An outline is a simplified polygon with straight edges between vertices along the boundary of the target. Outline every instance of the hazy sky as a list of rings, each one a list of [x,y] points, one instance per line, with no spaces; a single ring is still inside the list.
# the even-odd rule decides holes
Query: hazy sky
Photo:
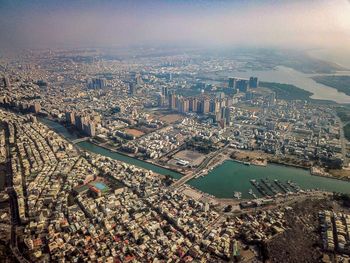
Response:
[[[350,47],[350,2],[346,0],[319,0],[309,1],[293,0],[288,1],[238,0],[225,1],[216,0],[150,1],[146,0],[140,1],[110,1],[38,0],[34,1],[0,0],[0,46],[29,46],[33,47],[66,46],[106,46],[178,44],[185,45],[233,45],[299,47]]]

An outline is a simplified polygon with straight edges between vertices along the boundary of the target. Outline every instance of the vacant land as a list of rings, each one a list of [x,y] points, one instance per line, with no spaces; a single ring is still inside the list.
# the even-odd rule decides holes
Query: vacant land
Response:
[[[184,150],[177,153],[172,157],[188,161],[191,165],[197,166],[198,165],[204,160],[205,156],[204,154],[195,151],[189,150]]]
[[[160,120],[165,122],[169,124],[175,123],[176,122],[184,118],[183,117],[183,116],[179,114],[166,114],[168,115],[164,115],[160,117]]]
[[[323,198],[321,199],[311,199],[292,205],[293,210],[286,212],[286,222],[288,226],[287,230],[281,234],[276,236],[264,245],[264,258],[270,262],[286,262],[284,263],[293,262],[319,262],[323,255],[321,248],[322,244],[319,231],[318,212],[322,210],[328,210],[339,211],[345,209],[337,202],[330,199],[332,198]]]
[[[132,135],[136,137],[140,137],[145,134],[144,133],[144,132],[141,131],[136,129],[125,129],[124,132],[128,134]]]
[[[344,94],[350,95],[350,76],[344,76],[333,75],[329,76],[316,76],[312,78],[317,82],[327,86],[332,87],[336,89],[341,92],[346,93]]]
[[[276,98],[278,99],[291,100],[309,100],[311,95],[313,95],[312,93],[304,90],[295,86],[290,84],[286,84],[270,82],[261,82],[258,84],[262,87],[267,88],[276,93]]]

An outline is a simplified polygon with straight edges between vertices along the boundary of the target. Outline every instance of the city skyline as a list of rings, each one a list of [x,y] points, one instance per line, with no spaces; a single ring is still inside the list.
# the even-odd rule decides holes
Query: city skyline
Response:
[[[146,0],[142,1],[82,0],[0,0],[0,240],[0,262],[12,263],[47,262],[166,263],[217,262],[241,263],[350,262],[350,0],[264,0]]]

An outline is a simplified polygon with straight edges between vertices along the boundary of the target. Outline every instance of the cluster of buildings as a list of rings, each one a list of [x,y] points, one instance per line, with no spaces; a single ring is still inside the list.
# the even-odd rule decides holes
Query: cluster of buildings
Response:
[[[196,113],[211,116],[215,122],[221,122],[225,125],[230,125],[230,108],[233,104],[233,98],[225,98],[225,96],[220,96],[220,98],[212,98],[208,96],[192,97],[185,97],[177,95],[174,93],[169,94],[169,109],[176,111],[180,113]]]
[[[340,134],[340,125],[334,117],[334,112],[330,109],[319,106],[306,104],[303,102],[294,102],[280,101],[275,105],[273,110],[267,108],[251,111],[249,107],[245,108],[236,107],[233,111],[234,116],[233,121],[234,125],[233,134],[230,138],[232,146],[241,149],[259,150],[277,156],[278,155],[282,161],[283,156],[290,156],[302,162],[315,162],[323,166],[334,167],[339,167],[343,166],[342,141]]]
[[[246,92],[250,89],[254,89],[259,87],[258,77],[251,77],[248,79],[244,79],[240,78],[230,77],[228,81],[228,88],[236,90],[238,92]]]
[[[21,224],[23,232],[15,238],[25,246],[18,247],[20,252],[26,254],[31,261],[44,260],[83,260],[125,262],[148,260],[181,260],[188,262],[199,260],[207,260],[212,257],[211,252],[202,246],[201,242],[207,231],[213,227],[220,215],[209,204],[194,200],[177,191],[170,190],[165,186],[162,178],[152,173],[118,161],[96,155],[80,154],[72,145],[40,123],[29,117],[1,111],[1,118],[9,133],[13,180],[13,194],[9,194],[11,199],[17,204],[11,208],[15,215],[13,225]]]
[[[65,115],[66,123],[72,126],[73,126],[79,131],[87,135],[92,137],[96,136],[96,127],[101,121],[100,117],[98,115],[82,114],[77,114],[74,112],[66,112]]]
[[[323,248],[328,251],[342,253],[350,255],[350,215],[343,213],[337,213],[333,211],[325,210],[318,213],[320,223],[322,240],[323,244]]]
[[[71,52],[58,51],[57,53],[41,53],[43,65],[38,65],[34,52],[19,61],[6,62],[10,77],[0,78],[0,104],[5,108],[49,116],[73,126],[86,135],[118,143],[119,149],[143,158],[160,159],[175,152],[191,141],[215,146],[214,151],[228,145],[234,148],[263,152],[283,160],[290,159],[333,167],[342,167],[341,127],[335,118],[333,110],[328,107],[311,105],[301,102],[276,100],[274,93],[264,94],[257,92],[259,85],[257,78],[243,79],[229,78],[228,88],[212,83],[213,91],[195,96],[176,96],[176,89],[188,90],[195,86],[203,73],[214,74],[219,70],[237,67],[232,61],[191,59],[186,56],[159,58],[139,58],[126,61],[93,60],[75,58]],[[203,199],[192,198],[180,190],[166,188],[166,180],[160,176],[128,164],[90,153],[84,153],[42,124],[32,115],[22,115],[0,110],[0,121],[4,129],[0,130],[0,161],[5,159],[9,148],[11,172],[10,185],[7,192],[11,205],[11,215],[17,249],[32,261],[57,261],[138,262],[142,261],[189,262],[217,262],[239,256],[239,243],[254,244],[270,239],[285,229],[285,214],[281,209],[269,210],[227,217],[218,209]],[[320,217],[324,228],[324,239],[328,249],[347,252],[349,247],[349,215],[324,212]],[[179,120],[166,122],[158,119],[156,106],[161,106],[163,111],[183,113]],[[219,88],[230,89],[229,95],[215,92]],[[142,136],[136,136],[131,133],[142,130]]]
[[[79,154],[73,146],[33,118],[1,111],[2,119],[10,132],[10,136],[14,189],[15,193],[11,198],[17,201],[18,213],[18,222],[24,226],[23,233],[17,238],[26,245],[19,250],[30,256],[30,260],[59,260],[64,258],[74,260],[81,259],[103,261],[113,260],[117,262],[128,262],[152,259],[191,262],[198,260],[222,259],[227,260],[239,254],[236,242],[245,234],[262,240],[269,237],[282,229],[283,221],[281,215],[276,212],[263,212],[255,216],[246,215],[227,221],[220,220],[221,215],[208,203],[190,198],[182,193],[165,187],[163,179],[157,175],[131,165],[93,154]],[[257,231],[260,227],[261,234]]]
[[[180,131],[169,126],[153,132],[146,135],[138,139],[132,141],[126,142],[128,143],[122,145],[121,149],[129,153],[136,154],[145,158],[156,159],[171,151],[176,149],[184,142],[185,137]]]
[[[0,127],[0,163],[4,163],[6,159],[7,155],[6,157],[6,152],[5,135],[5,130],[2,129],[2,127]]]
[[[162,136],[162,130],[166,125],[178,132],[172,123],[166,124],[159,120],[153,111],[157,105],[183,114],[201,125],[207,123],[224,131],[220,139],[239,149],[261,150],[269,154],[283,158],[291,156],[299,160],[299,164],[314,162],[332,168],[340,168],[343,164],[343,147],[341,143],[339,122],[333,120],[333,111],[325,106],[308,105],[301,102],[277,101],[273,92],[266,94],[258,89],[258,79],[254,77],[247,79],[229,78],[228,86],[220,90],[244,91],[234,95],[221,92],[206,92],[197,96],[181,96],[176,94],[177,89],[183,90],[190,89],[198,82],[181,71],[173,72],[171,79],[168,73],[176,67],[180,67],[189,71],[194,76],[200,69],[197,64],[193,65],[189,62],[171,64],[176,66],[164,66],[164,63],[155,63],[145,70],[143,66],[144,61],[137,63],[133,62],[127,68],[123,63],[115,62],[92,63],[78,62],[81,67],[58,60],[57,65],[45,60],[44,67],[30,67],[13,72],[13,78],[9,79],[10,88],[4,86],[4,95],[0,97],[0,102],[7,107],[14,107],[54,117],[60,121],[66,121],[84,134],[93,137],[97,136],[121,149],[131,153],[137,153],[147,158],[158,158],[180,146],[183,142],[174,136]],[[140,130],[146,135],[139,138],[124,129],[132,127]],[[46,88],[36,85],[37,81],[28,77],[45,80],[48,84]],[[93,89],[87,89],[81,81],[88,81],[92,77]],[[137,94],[130,96],[130,82],[137,88]],[[54,71],[66,63],[66,71]],[[104,69],[112,74],[104,77],[100,76]],[[56,73],[52,76],[45,71],[46,67]],[[204,66],[211,70],[210,62],[205,62]],[[108,78],[108,88],[101,88],[105,83]],[[190,133],[186,138],[191,138]]]
[[[107,80],[104,78],[92,78],[88,83],[88,88],[93,89],[102,89],[106,88],[107,84]]]

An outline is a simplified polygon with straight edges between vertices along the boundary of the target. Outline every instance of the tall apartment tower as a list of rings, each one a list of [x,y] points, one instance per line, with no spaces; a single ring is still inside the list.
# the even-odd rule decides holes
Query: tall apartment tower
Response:
[[[131,82],[129,82],[129,94],[131,95],[135,95],[137,91],[137,87],[136,87],[135,83]]]
[[[67,123],[71,125],[75,125],[75,116],[74,112],[67,112],[65,113],[66,121]]]
[[[236,80],[235,78],[231,77],[230,79],[229,77],[228,84],[228,88],[233,89],[235,88]]]
[[[176,99],[177,99],[175,94],[173,93],[172,92],[169,96],[169,109],[174,110],[176,109]]]
[[[258,78],[256,77],[250,77],[249,82],[249,88],[258,88]]]
[[[203,105],[203,113],[205,114],[210,112],[210,100],[206,98],[205,100],[204,98]]]
[[[3,79],[4,87],[9,88],[10,86],[10,81],[8,77],[6,76],[4,76]]]

